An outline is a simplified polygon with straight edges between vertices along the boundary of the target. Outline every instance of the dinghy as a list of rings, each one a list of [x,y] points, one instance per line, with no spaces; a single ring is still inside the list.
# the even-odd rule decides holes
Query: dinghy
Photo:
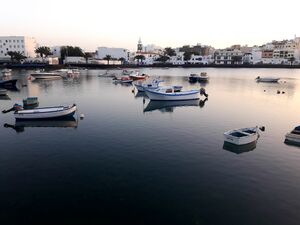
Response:
[[[257,140],[259,136],[258,129],[257,125],[256,127],[245,128],[237,129],[230,130],[224,133],[224,141],[227,142],[237,145],[243,145],[251,143]]]
[[[145,79],[149,77],[148,75],[144,74],[139,75],[139,72],[134,72],[136,73],[133,73],[129,75],[131,79],[136,80],[141,80]]]
[[[173,101],[188,100],[199,99],[199,90],[194,90],[182,91],[182,86],[163,86],[165,87],[160,87],[154,90],[145,90],[146,93],[150,100],[156,100],[169,101]]]
[[[290,132],[285,135],[285,141],[283,141],[287,144],[297,145],[300,146],[300,126],[295,127],[291,132]]]
[[[76,106],[74,103],[73,105],[67,106],[58,106],[52,107],[38,108],[26,110],[24,109],[16,110],[14,113],[15,118],[18,120],[36,120],[64,118],[66,117],[70,117],[74,115],[76,111]]]
[[[199,79],[199,75],[197,74],[190,74],[189,78],[189,82],[194,83],[196,83]]]
[[[206,82],[210,79],[209,78],[206,72],[201,72],[199,77],[198,80],[200,82]]]
[[[266,77],[262,77],[258,76],[256,79],[257,82],[264,82],[273,83],[277,83],[280,79],[281,78]]]

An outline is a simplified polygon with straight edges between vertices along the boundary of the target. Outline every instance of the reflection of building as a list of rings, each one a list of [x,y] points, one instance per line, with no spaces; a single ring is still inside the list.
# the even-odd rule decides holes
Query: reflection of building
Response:
[[[5,59],[10,59],[10,57],[7,53],[10,51],[14,52],[18,52],[27,57],[35,57],[36,55],[35,50],[37,46],[36,40],[32,37],[18,36],[4,36],[0,37],[0,58]]]

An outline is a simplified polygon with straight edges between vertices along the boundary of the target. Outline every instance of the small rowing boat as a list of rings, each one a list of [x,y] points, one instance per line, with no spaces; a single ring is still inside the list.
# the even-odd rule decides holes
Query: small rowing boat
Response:
[[[182,86],[163,86],[165,87],[160,87],[156,89],[152,90],[147,89],[145,91],[150,100],[173,101],[190,100],[196,99],[199,99],[199,90],[194,90],[182,91]]]
[[[281,78],[266,77],[262,77],[258,76],[256,79],[257,82],[262,82],[273,83],[277,83],[280,79]]]
[[[245,128],[237,129],[230,130],[224,133],[224,141],[227,142],[237,145],[243,145],[251,143],[257,140],[259,136],[258,129],[257,125],[256,127]]]

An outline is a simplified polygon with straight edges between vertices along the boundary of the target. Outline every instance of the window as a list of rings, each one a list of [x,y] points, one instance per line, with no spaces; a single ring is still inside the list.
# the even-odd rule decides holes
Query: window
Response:
[[[15,42],[15,40],[12,41]]]
[[[9,40],[9,43],[11,43],[11,40]]]
[[[19,40],[17,40],[17,43],[19,43]]]

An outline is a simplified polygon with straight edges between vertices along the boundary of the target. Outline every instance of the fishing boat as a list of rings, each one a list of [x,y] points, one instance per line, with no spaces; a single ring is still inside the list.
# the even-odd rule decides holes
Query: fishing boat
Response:
[[[199,78],[198,76],[198,81],[201,82],[206,82],[210,79],[209,78],[206,72],[201,72]]]
[[[128,76],[123,76],[121,77],[114,77],[113,80],[115,83],[131,83],[134,81]]]
[[[182,101],[150,101],[143,111],[145,112],[149,112],[153,111],[158,110],[162,112],[173,112],[175,107],[182,107],[195,106],[199,106],[199,100],[186,100]]]
[[[61,79],[62,77],[60,73],[58,72],[46,72],[42,70],[43,71],[39,71],[39,70],[31,74],[32,77],[36,79]]]
[[[173,101],[186,100],[200,99],[199,98],[199,90],[194,90],[182,91],[182,86],[164,86],[153,90],[148,90],[150,89],[145,90],[146,93],[150,100]]]
[[[299,145],[300,147],[300,126],[295,127],[291,132],[290,132],[285,135],[285,141],[283,141],[287,144]]]
[[[257,82],[262,82],[273,83],[277,83],[280,79],[281,78],[267,77],[262,77],[258,76],[256,79]]]
[[[224,133],[224,141],[227,142],[237,145],[243,145],[251,143],[257,140],[259,136],[258,129],[257,125],[256,127],[245,128],[237,129],[230,130]]]
[[[192,73],[194,74],[190,74],[189,78],[189,82],[194,83],[198,82],[199,78],[199,76],[200,75],[196,74]]]
[[[0,87],[9,88],[16,87],[17,79],[12,79],[8,80],[0,80]]]
[[[148,78],[149,76],[145,74],[141,74],[140,76],[139,72],[136,72],[132,73],[129,75],[131,79],[136,80],[142,80]]]
[[[76,111],[76,106],[74,103],[73,105],[67,106],[60,106],[48,107],[31,109],[27,110],[23,109],[17,110],[14,113],[15,118],[18,120],[36,120],[64,118],[66,117],[70,117],[74,115]]]
[[[0,96],[4,96],[7,95],[7,90],[5,89],[1,89],[0,87]]]
[[[164,81],[159,79],[158,79],[154,79],[150,82],[139,82],[134,84],[138,91],[143,92],[147,89],[156,89],[158,88],[160,83]]]

